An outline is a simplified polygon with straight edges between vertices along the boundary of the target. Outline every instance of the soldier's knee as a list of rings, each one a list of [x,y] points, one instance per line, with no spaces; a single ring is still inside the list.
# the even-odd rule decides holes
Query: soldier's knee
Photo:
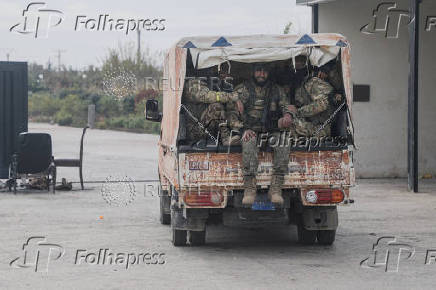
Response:
[[[257,141],[256,138],[252,138],[246,141],[242,141],[242,147],[243,151],[251,151],[255,149],[257,145]]]
[[[219,103],[213,103],[208,106],[208,109],[214,111],[214,112],[219,111],[219,112],[224,111],[224,107],[223,104]]]

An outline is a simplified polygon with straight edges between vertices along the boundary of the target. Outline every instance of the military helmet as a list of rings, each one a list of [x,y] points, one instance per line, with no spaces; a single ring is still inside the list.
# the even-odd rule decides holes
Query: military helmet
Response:
[[[226,61],[217,65],[218,74],[224,73],[230,75],[231,67],[231,65],[229,61]]]

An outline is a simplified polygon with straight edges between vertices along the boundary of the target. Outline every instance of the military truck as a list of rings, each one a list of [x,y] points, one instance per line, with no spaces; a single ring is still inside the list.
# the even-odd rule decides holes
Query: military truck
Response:
[[[308,34],[304,35],[269,35],[192,37],[180,39],[167,53],[164,64],[162,113],[157,100],[148,100],[146,106],[146,120],[162,122],[158,144],[158,169],[161,192],[160,197],[160,220],[162,224],[171,224],[173,246],[202,245],[206,242],[206,229],[208,225],[216,223],[227,226],[256,227],[276,225],[297,225],[298,241],[304,244],[318,244],[329,245],[334,242],[338,223],[338,206],[352,203],[350,189],[355,183],[353,160],[354,141],[351,114],[352,93],[350,79],[350,45],[344,36],[337,34]],[[272,148],[262,148],[259,153],[259,165],[257,177],[257,198],[252,208],[242,206],[243,184],[241,146],[224,146],[210,138],[200,145],[194,140],[187,140],[186,123],[189,118],[199,119],[188,113],[182,102],[183,88],[186,78],[198,77],[204,72],[225,62],[229,64],[235,86],[250,77],[250,64],[259,62],[273,65],[272,79],[283,86],[292,81],[293,74],[292,61],[297,55],[306,55],[313,70],[333,63],[341,80],[340,90],[344,100],[329,118],[333,133],[325,139],[307,138],[292,147],[283,191],[284,205],[279,207],[270,203],[266,194],[271,182]]]

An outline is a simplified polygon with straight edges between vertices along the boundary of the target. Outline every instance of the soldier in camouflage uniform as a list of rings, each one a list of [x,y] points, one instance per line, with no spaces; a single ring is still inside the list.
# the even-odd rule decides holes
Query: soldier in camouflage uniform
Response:
[[[221,140],[224,145],[234,145],[240,143],[240,136],[238,133],[242,126],[237,104],[238,99],[236,93],[211,90],[206,82],[197,78],[198,79],[190,79],[186,82],[183,93],[182,102],[189,112],[187,118],[186,126],[188,138],[196,141],[209,137],[206,130],[213,136],[217,136],[218,131],[220,132]],[[198,121],[198,122],[191,117],[191,113]]]
[[[289,101],[282,88],[268,80],[268,67],[262,64],[255,64],[253,74],[253,79],[238,85],[235,89],[243,105],[243,111],[242,118],[244,125],[244,133],[242,139],[243,168],[244,180],[244,196],[242,202],[246,206],[254,204],[256,193],[256,175],[258,167],[258,156],[259,148],[257,140],[260,133],[270,133],[274,131],[273,136],[278,139],[280,133],[278,127],[279,122],[282,129],[289,128],[292,122],[291,116],[288,110]],[[283,204],[282,187],[284,180],[284,176],[287,172],[289,159],[290,146],[274,146],[273,168],[273,172],[271,184],[268,195],[272,202],[276,204]]]
[[[338,92],[338,93],[343,91],[343,84],[341,74],[340,62],[335,61],[337,60],[332,60],[326,64],[321,67],[320,68],[318,73],[317,76],[321,79],[327,82],[332,85],[336,92]]]
[[[304,56],[297,56],[295,60],[295,68],[297,72],[297,78],[301,78],[301,83],[295,91],[295,102],[296,108],[292,109],[293,123],[293,128],[297,135],[310,137],[316,135],[315,137],[326,136],[331,136],[331,131],[330,124],[327,124],[323,129],[318,132],[318,130],[334,111],[333,107],[331,104],[330,95],[334,92],[334,88],[327,82],[317,77],[313,77],[308,73],[307,64],[307,58]]]

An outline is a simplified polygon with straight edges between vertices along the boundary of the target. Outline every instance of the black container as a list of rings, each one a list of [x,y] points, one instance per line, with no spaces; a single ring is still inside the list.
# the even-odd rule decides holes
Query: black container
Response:
[[[27,62],[0,62],[0,179],[5,179],[9,177],[9,166],[12,156],[17,149],[18,135],[22,132],[27,132],[28,128],[28,75]]]

